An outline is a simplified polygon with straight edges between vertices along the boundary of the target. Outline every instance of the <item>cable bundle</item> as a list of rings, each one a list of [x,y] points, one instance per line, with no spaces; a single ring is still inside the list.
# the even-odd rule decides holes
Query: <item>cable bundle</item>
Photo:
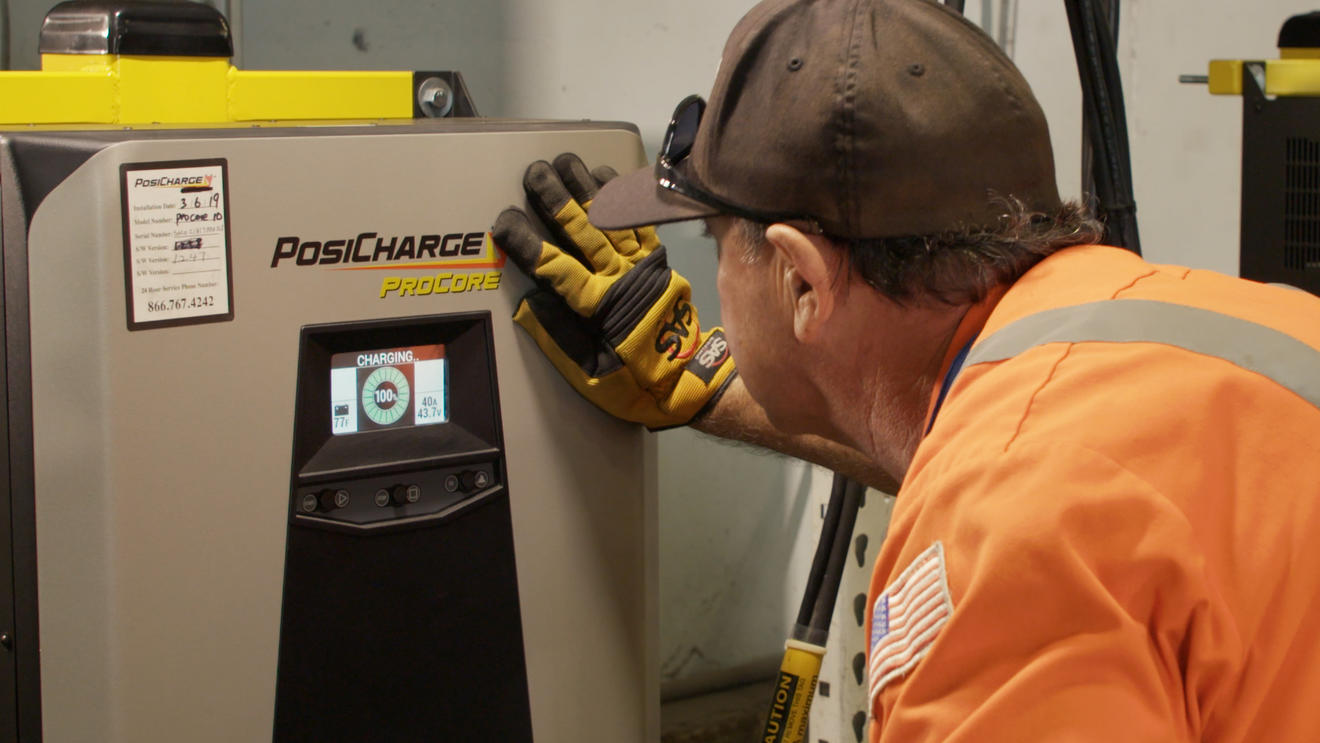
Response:
[[[1084,161],[1084,186],[1093,183],[1097,214],[1105,224],[1105,238],[1107,243],[1141,253],[1132,183],[1130,152],[1123,95],[1116,56],[1116,33],[1118,18],[1118,0],[1064,0],[1070,26],[1083,94],[1086,143],[1089,147],[1089,156]]]

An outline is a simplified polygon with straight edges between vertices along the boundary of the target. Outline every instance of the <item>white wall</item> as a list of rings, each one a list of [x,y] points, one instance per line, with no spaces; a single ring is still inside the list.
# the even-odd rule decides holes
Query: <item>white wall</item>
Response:
[[[1183,264],[1230,273],[1237,273],[1239,234],[1241,99],[1211,96],[1203,85],[1178,84],[1179,73],[1205,74],[1208,60],[1216,58],[1251,59],[1275,58],[1277,33],[1286,17],[1315,9],[1315,4],[1297,0],[1201,0],[1123,0],[1121,4],[1120,56],[1133,158],[1134,185],[1144,255],[1152,261]],[[1054,140],[1061,194],[1078,195],[1080,178],[1080,94],[1062,1],[1019,0],[1019,26],[1015,58],[1046,110]]]

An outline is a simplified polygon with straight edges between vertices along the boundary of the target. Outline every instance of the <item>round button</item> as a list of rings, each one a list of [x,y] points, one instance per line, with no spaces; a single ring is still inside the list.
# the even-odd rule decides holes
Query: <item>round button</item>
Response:
[[[377,490],[374,494],[373,501],[377,507],[388,507],[391,503],[391,497],[389,491],[383,488]]]
[[[422,492],[420,486],[413,484],[406,487],[406,499],[408,503],[416,503],[420,500]]]
[[[458,475],[450,474],[445,479],[444,484],[444,488],[447,492],[452,493],[457,492],[460,486],[460,481]]]
[[[409,502],[407,498],[407,488],[402,484],[391,487],[390,492],[392,502],[397,506],[402,506]]]
[[[299,509],[306,513],[311,513],[316,511],[320,504],[318,494],[309,492],[302,495],[299,502]]]
[[[476,472],[469,470],[460,473],[460,487],[465,492],[469,492],[475,488],[475,480]]]
[[[490,477],[487,472],[478,470],[475,474],[473,479],[475,487],[479,489],[485,489],[490,483]]]
[[[346,507],[351,501],[351,496],[348,490],[344,489],[323,489],[317,496],[319,510],[326,512]]]

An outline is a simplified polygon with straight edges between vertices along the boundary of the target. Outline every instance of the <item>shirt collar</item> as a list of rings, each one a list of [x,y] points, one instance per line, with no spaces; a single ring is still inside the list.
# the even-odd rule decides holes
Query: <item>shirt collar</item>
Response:
[[[938,381],[932,388],[922,431],[928,432],[933,422],[945,383],[956,362],[960,360],[962,353],[976,338],[984,327],[990,315],[1008,289],[1009,285],[999,285],[990,290],[985,298],[969,307],[960,321],[949,343],[940,366]]]

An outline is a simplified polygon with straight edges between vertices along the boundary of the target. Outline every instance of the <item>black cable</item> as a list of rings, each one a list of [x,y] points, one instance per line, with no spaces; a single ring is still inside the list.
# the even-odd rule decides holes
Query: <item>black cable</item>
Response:
[[[823,646],[826,641],[843,572],[851,544],[852,535],[865,486],[853,481],[838,473],[834,473],[830,497],[794,629],[792,638]]]
[[[1112,199],[1106,210],[1107,225],[1113,225],[1111,233],[1116,236],[1116,244],[1141,255],[1136,219],[1131,167],[1130,145],[1120,73],[1118,67],[1116,37],[1109,23],[1112,14],[1098,4],[1096,0],[1082,0],[1091,7],[1094,33],[1098,40],[1099,59],[1102,66],[1101,78],[1107,100],[1107,106],[1099,112],[1103,121],[1106,114],[1110,117],[1101,133],[1107,140],[1106,148],[1108,153],[1114,186]],[[1113,8],[1117,6],[1117,0],[1113,0]]]
[[[1090,115],[1084,109],[1090,102],[1084,100],[1083,139],[1083,188],[1085,193],[1094,195],[1095,189],[1094,175],[1092,171],[1093,155],[1091,143],[1091,128],[1087,120]],[[1119,16],[1120,0],[1099,0],[1102,11],[1107,17],[1107,27],[1110,31],[1113,42],[1113,49],[1117,50],[1119,26]]]
[[[852,542],[852,535],[865,486],[836,474],[835,479],[836,491],[842,490],[839,499],[841,503],[840,514],[828,562],[811,617],[809,626],[812,630],[827,634],[831,621],[843,572]]]
[[[1128,136],[1120,75],[1117,62],[1117,47],[1108,24],[1107,13],[1093,0],[1083,0],[1084,5],[1091,6],[1093,34],[1096,38],[1105,103],[1098,111],[1102,125],[1100,133],[1104,139],[1113,188],[1110,201],[1106,206],[1106,217],[1111,235],[1115,237],[1115,243],[1140,254],[1139,238],[1137,234]]]
[[[808,576],[802,602],[797,617],[797,625],[804,628],[811,627],[812,617],[829,562],[844,502],[843,495],[847,480],[843,475],[835,473],[830,496],[812,564]]]
[[[1106,242],[1140,253],[1131,175],[1130,154],[1121,84],[1118,74],[1116,47],[1107,23],[1116,11],[1103,9],[1093,0],[1065,0],[1083,93],[1085,118],[1093,155],[1091,166],[1098,215],[1105,224]]]
[[[1082,92],[1084,111],[1084,127],[1088,136],[1086,143],[1092,154],[1093,159],[1100,156],[1098,150],[1101,144],[1096,141],[1097,135],[1094,122],[1097,118],[1094,108],[1095,91],[1100,87],[1099,76],[1101,67],[1090,45],[1091,39],[1086,38],[1089,31],[1089,15],[1081,5],[1081,0],[1065,0],[1065,7],[1069,22]],[[1089,175],[1094,182],[1108,176],[1109,172],[1102,167],[1099,173],[1093,170]],[[1101,189],[1100,184],[1096,183],[1097,194]]]
[[[1094,199],[1096,192],[1096,183],[1094,169],[1094,150],[1091,141],[1094,136],[1089,120],[1092,115],[1089,109],[1090,101],[1084,97],[1083,104],[1082,139],[1082,189],[1087,199]],[[1119,24],[1119,0],[1100,0],[1101,6],[1107,11],[1109,28],[1114,42],[1114,48],[1117,49]],[[1094,209],[1095,203],[1087,204]]]

